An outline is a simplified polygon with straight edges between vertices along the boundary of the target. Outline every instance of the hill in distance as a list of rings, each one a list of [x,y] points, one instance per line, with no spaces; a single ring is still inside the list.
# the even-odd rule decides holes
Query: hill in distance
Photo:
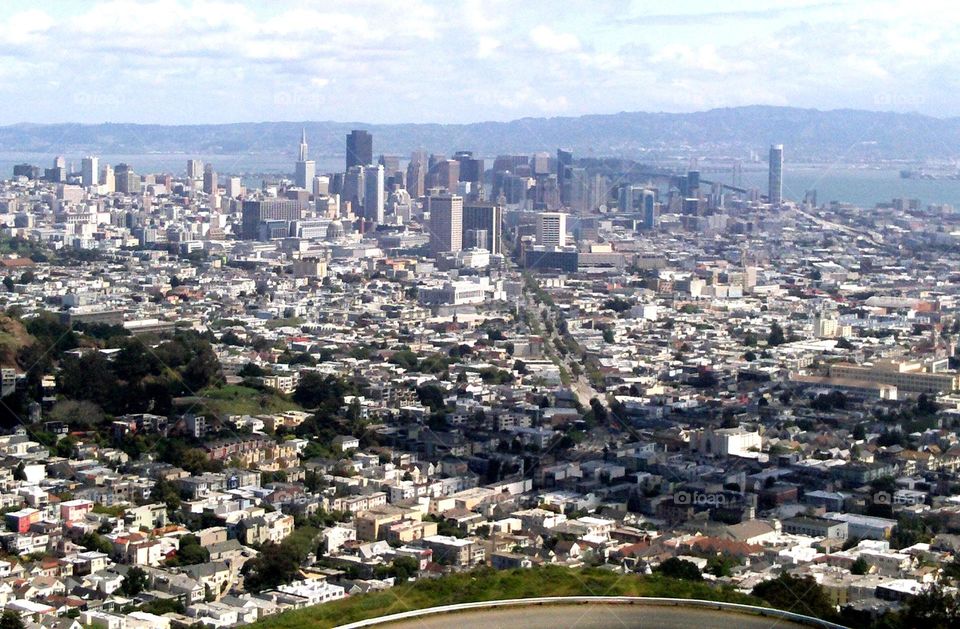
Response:
[[[658,113],[632,112],[574,117],[525,118],[507,122],[482,122],[466,124],[372,124],[324,121],[175,125],[107,123],[99,124],[19,124],[0,127],[0,152],[124,154],[162,153],[294,155],[301,129],[305,127],[312,155],[343,155],[345,134],[358,127],[373,132],[375,153],[406,155],[417,149],[450,154],[457,150],[472,150],[480,156],[555,150],[558,146],[572,149],[578,157],[618,156],[632,158],[654,155],[748,156],[750,150],[764,152],[771,143],[784,143],[787,160],[826,160],[865,161],[881,159],[948,159],[960,156],[960,118],[937,118],[918,114],[847,110],[824,111],[786,107],[750,106],[689,113]]]

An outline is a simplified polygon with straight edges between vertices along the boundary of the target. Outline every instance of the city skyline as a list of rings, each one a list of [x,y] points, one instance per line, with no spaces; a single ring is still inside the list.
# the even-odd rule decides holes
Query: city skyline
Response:
[[[924,10],[900,3],[793,1],[770,8],[751,0],[730,3],[720,12],[704,2],[682,2],[668,12],[651,2],[579,4],[560,16],[536,2],[508,10],[496,4],[415,2],[401,6],[371,0],[362,4],[213,2],[115,0],[110,2],[6,3],[0,9],[1,55],[9,60],[0,72],[0,92],[6,105],[0,124],[71,122],[199,123],[319,119],[442,123],[640,111],[682,112],[748,104],[792,105],[828,109],[845,107],[954,116],[960,112],[952,97],[957,82],[948,71],[960,54],[946,2],[923,3]],[[108,27],[110,38],[97,36]]]

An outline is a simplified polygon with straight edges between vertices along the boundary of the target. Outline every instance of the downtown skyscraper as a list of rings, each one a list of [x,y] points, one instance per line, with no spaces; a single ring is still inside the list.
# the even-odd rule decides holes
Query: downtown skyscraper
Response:
[[[782,202],[782,180],[783,158],[783,144],[771,145],[769,154],[768,199],[772,206],[779,206]]]
[[[368,131],[362,130],[354,130],[346,136],[346,171],[355,166],[366,166],[373,163],[373,147],[372,136]]]
[[[299,146],[299,155],[295,170],[295,185],[300,188],[311,190],[316,171],[315,162],[308,159],[308,147],[305,135],[305,130],[302,130],[301,140]]]

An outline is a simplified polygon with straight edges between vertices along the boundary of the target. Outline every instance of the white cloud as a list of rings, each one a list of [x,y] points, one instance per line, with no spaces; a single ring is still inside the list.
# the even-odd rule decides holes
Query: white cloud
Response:
[[[542,51],[556,53],[574,52],[580,49],[581,45],[577,36],[569,33],[562,33],[558,32],[549,26],[541,24],[533,28],[530,32],[530,38],[534,45]]]
[[[247,120],[324,118],[381,121],[456,121],[653,109],[677,110],[757,103],[821,107],[917,108],[936,115],[960,115],[952,69],[960,63],[960,39],[948,0],[931,0],[936,10],[923,10],[891,0],[851,0],[834,5],[826,0],[797,0],[770,10],[759,0],[731,0],[720,12],[704,0],[680,0],[668,11],[652,0],[640,2],[627,11],[619,1],[570,3],[560,12],[547,2],[510,3],[503,0],[466,0],[454,3],[432,0],[306,0],[260,3],[225,0],[94,0],[7,13],[0,21],[0,121],[122,120],[178,123]],[[99,94],[123,94],[121,99],[94,98]]]

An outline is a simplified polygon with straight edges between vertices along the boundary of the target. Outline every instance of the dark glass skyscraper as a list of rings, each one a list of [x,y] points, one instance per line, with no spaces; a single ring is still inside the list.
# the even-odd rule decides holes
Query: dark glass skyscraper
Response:
[[[353,166],[366,166],[373,164],[373,147],[372,136],[368,131],[360,130],[354,130],[346,136],[346,169],[348,170]]]

